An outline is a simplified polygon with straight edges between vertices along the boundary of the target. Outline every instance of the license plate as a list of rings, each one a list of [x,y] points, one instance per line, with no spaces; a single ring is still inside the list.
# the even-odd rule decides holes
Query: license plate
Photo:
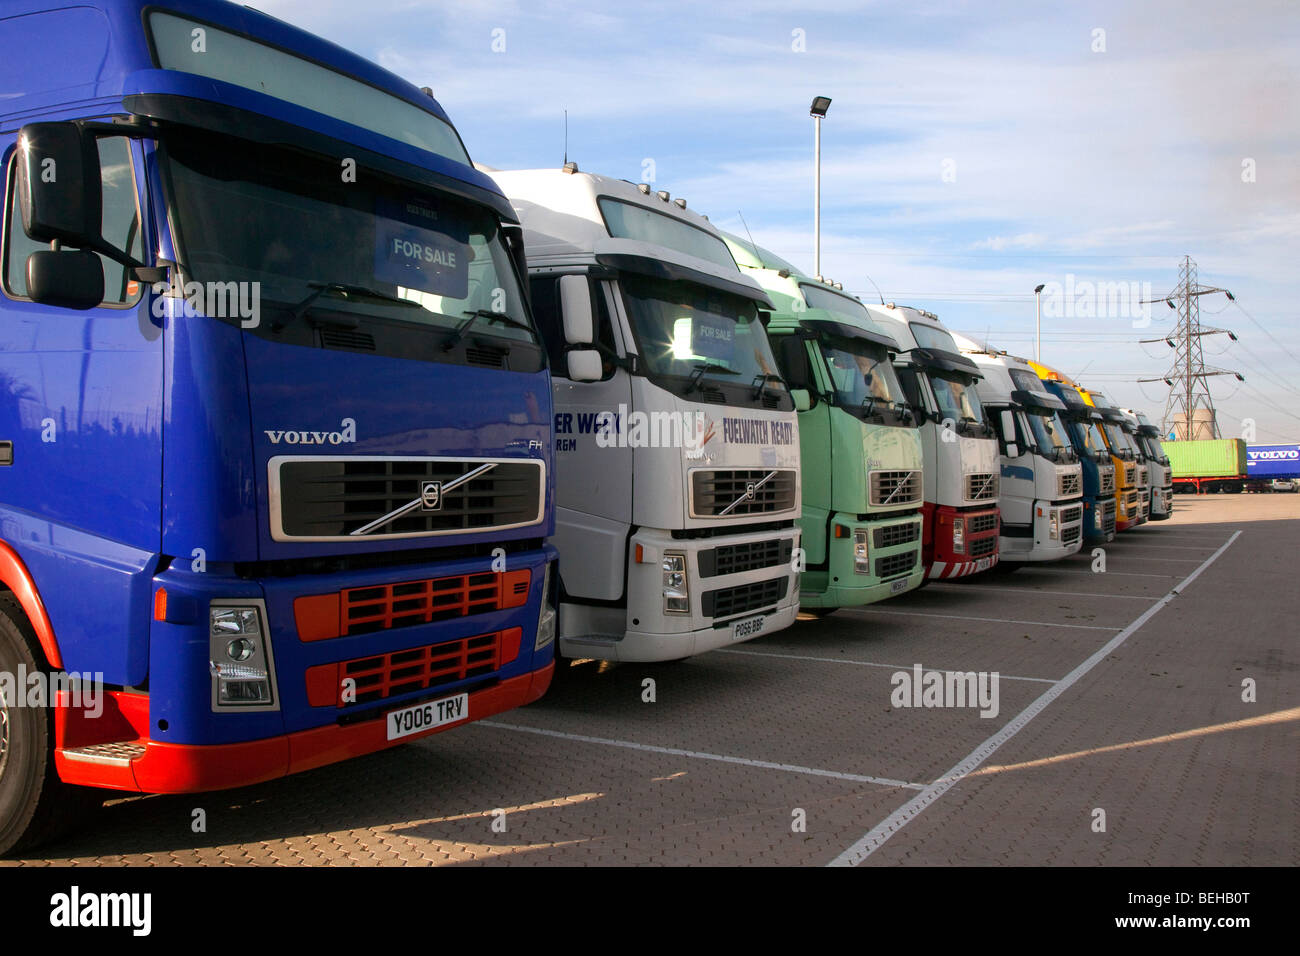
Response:
[[[976,572],[985,571],[992,567],[994,562],[992,557],[986,557],[978,560],[975,567]]]
[[[389,741],[420,733],[464,719],[468,716],[468,693],[463,693],[456,696],[418,704],[390,712],[386,715],[387,737]]]
[[[906,590],[909,582],[909,578],[901,578],[891,583],[890,588],[891,594],[896,594]]]
[[[749,639],[761,633],[765,626],[766,619],[764,615],[758,615],[751,618],[735,622],[732,628],[732,641],[740,641]]]

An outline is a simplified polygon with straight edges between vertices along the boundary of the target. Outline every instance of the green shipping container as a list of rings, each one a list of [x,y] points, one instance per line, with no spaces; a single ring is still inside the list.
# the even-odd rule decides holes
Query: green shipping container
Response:
[[[1240,439],[1221,439],[1215,440],[1180,441],[1162,441],[1162,448],[1170,460],[1174,478],[1201,478],[1206,477],[1245,476],[1247,467],[1246,442]]]

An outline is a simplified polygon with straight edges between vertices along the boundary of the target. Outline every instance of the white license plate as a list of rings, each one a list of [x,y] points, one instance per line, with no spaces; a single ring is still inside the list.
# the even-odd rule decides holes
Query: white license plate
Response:
[[[735,622],[732,627],[732,641],[741,641],[749,639],[761,633],[765,626],[766,619],[764,615],[758,615],[750,618]]]
[[[464,719],[468,716],[468,693],[463,693],[456,696],[422,703],[390,712],[386,715],[387,731],[387,740],[393,740],[420,733]]]
[[[993,566],[994,560],[992,557],[986,557],[977,560],[975,570],[978,572],[987,570]]]
[[[906,590],[909,582],[909,578],[901,578],[891,583],[890,588],[891,594],[895,594],[900,593]]]

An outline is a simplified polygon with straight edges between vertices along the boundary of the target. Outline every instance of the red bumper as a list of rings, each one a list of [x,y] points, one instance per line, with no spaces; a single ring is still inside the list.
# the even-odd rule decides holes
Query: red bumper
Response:
[[[505,680],[494,686],[470,694],[468,716],[463,720],[395,741],[388,741],[386,720],[374,720],[343,726],[336,724],[272,738],[226,745],[180,745],[141,739],[131,741],[145,750],[127,764],[96,763],[70,758],[62,752],[78,728],[56,717],[56,767],[61,779],[70,784],[149,793],[190,793],[246,786],[404,744],[530,703],[544,695],[552,679],[554,663],[529,674]],[[142,700],[147,710],[147,698],[131,694],[131,699],[121,700],[124,709],[138,710]]]
[[[927,577],[931,579],[952,579],[988,570],[998,563],[999,512],[997,507],[962,509],[949,506],[940,506],[927,502],[923,509],[925,524],[925,546],[924,553]],[[966,521],[965,545],[962,553],[956,552],[953,545],[953,519],[959,516]],[[990,528],[976,532],[970,531],[973,520],[993,518]],[[978,551],[980,542],[992,541],[991,549],[976,558],[971,551]]]

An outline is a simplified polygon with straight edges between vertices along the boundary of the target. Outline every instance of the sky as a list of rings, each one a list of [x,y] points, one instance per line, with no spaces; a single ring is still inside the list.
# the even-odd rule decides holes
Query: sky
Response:
[[[1043,283],[1042,359],[1123,406],[1144,409],[1157,422],[1164,414],[1176,313],[1160,301],[1179,285],[1179,266],[1190,256],[1201,285],[1231,290],[1198,297],[1202,326],[1235,332],[1202,337],[1206,365],[1238,373],[1209,379],[1223,435],[1265,442],[1300,440],[1300,6],[1292,2],[1081,2],[1065,5],[1007,2],[681,2],[614,5],[578,2],[478,0],[447,4],[392,1],[260,0],[256,7],[360,53],[433,93],[451,116],[475,161],[503,169],[560,166],[566,154],[584,170],[654,184],[810,273],[814,272],[812,97],[833,98],[822,127],[821,272],[866,300],[882,299],[933,311],[951,328],[1013,354],[1034,356],[1035,286]]]

